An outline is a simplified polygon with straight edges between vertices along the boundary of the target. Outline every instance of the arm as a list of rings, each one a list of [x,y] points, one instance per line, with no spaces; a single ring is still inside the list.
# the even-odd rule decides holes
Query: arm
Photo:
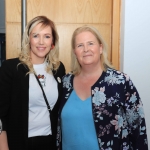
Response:
[[[6,134],[7,127],[6,123],[7,117],[6,117],[8,112],[9,106],[10,105],[9,102],[9,98],[11,87],[11,82],[12,80],[10,71],[9,67],[5,61],[2,66],[0,72],[0,94],[1,92],[0,97],[0,150],[8,150],[9,148],[8,149],[7,136],[7,132]]]
[[[130,144],[133,148],[133,150],[137,150],[135,149],[142,150],[148,150],[147,136],[146,129],[145,118],[144,113],[143,106],[142,102],[140,98],[137,90],[128,76],[126,76],[126,84],[125,93],[126,99],[125,103],[126,111],[126,116],[129,127],[128,129],[129,132]]]
[[[2,133],[0,135],[0,150],[9,150],[7,140],[7,136],[6,131],[2,131]]]

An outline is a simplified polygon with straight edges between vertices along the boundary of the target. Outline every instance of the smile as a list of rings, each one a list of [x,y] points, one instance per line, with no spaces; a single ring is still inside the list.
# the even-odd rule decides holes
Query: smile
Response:
[[[86,55],[82,57],[88,57],[93,55]]]
[[[45,50],[46,47],[37,47],[38,50]]]

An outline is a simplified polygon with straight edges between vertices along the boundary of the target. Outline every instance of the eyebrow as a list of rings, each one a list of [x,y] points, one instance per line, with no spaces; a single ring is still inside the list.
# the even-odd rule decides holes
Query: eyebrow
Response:
[[[87,41],[86,43],[92,42],[95,43],[95,41]],[[75,45],[83,44],[84,43],[79,43]]]
[[[82,44],[84,43],[79,43],[74,46],[77,46]]]
[[[96,42],[94,41],[89,41],[86,43],[92,42]]]
[[[32,35],[36,35],[40,33],[38,33],[32,33]],[[46,35],[53,35],[49,33],[48,33],[43,34]]]

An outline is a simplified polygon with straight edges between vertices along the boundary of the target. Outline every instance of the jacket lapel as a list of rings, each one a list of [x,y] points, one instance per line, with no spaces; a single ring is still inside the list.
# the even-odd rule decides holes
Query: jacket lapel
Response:
[[[21,87],[19,87],[23,89],[21,89],[21,93],[22,109],[22,113],[23,117],[22,115],[23,119],[22,117],[23,122],[24,138],[27,139],[28,137],[28,116],[29,100],[29,74],[27,74],[29,70],[29,69],[22,64],[21,63],[18,67],[19,75],[21,79]],[[27,141],[26,139],[25,141]]]

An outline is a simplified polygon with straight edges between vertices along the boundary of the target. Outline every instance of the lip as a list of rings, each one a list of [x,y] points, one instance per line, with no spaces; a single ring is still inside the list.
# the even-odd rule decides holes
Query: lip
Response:
[[[85,55],[82,57],[88,57],[93,55],[88,54],[90,55]]]
[[[46,47],[37,47],[38,50],[45,50]]]

